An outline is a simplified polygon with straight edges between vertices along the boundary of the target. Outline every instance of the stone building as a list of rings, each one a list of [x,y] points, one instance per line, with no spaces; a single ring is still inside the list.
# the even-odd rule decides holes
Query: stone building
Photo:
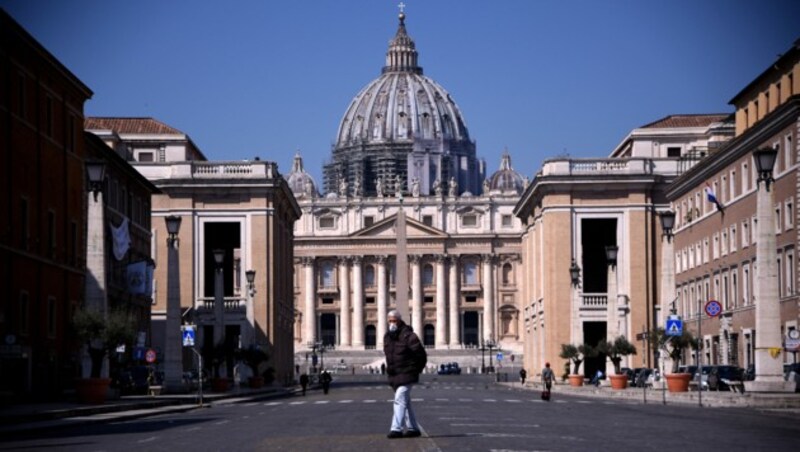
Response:
[[[781,350],[783,338],[791,331],[798,328],[797,249],[799,239],[797,225],[798,179],[797,175],[800,127],[800,40],[772,65],[757,77],[729,102],[735,109],[735,137],[709,157],[703,160],[669,186],[666,193],[676,215],[673,255],[669,259],[674,272],[674,294],[677,312],[687,321],[686,326],[697,335],[699,320],[703,346],[701,359],[703,364],[727,364],[746,368],[755,364],[757,335],[775,335],[770,347],[777,352],[775,358],[787,363],[793,362],[793,354]],[[770,272],[774,275],[775,301],[766,300],[762,303],[775,303],[775,331],[757,331],[758,286],[770,280],[758,278],[756,255],[760,245],[773,237],[759,237],[757,215],[758,174],[752,152],[762,147],[778,150],[770,189],[774,197],[774,244],[776,259]],[[719,317],[711,318],[702,311],[708,300],[719,300],[723,310]],[[709,200],[708,190],[716,196],[719,206]],[[688,358],[686,363],[697,363],[697,356]]]
[[[476,158],[464,117],[450,95],[440,85],[424,75],[418,65],[416,46],[405,30],[405,14],[400,14],[399,30],[390,42],[383,73],[353,98],[341,122],[330,162],[325,164],[322,190],[304,169],[299,154],[287,178],[303,213],[295,228],[295,348],[304,351],[318,342],[337,349],[361,350],[381,347],[386,325],[385,313],[396,305],[395,276],[404,273],[396,268],[397,250],[395,220],[400,209],[405,211],[410,295],[411,325],[428,347],[439,349],[462,349],[493,341],[514,352],[521,349],[519,288],[522,283],[519,239],[520,223],[511,213],[527,181],[512,168],[510,155],[506,152],[497,171],[486,179],[483,161]]]
[[[152,210],[153,258],[157,264],[153,284],[153,342],[160,350],[164,350],[167,309],[167,234],[165,218],[174,215],[183,219],[178,233],[181,321],[198,324],[197,342],[209,365],[215,344],[222,343],[228,350],[255,345],[267,350],[277,381],[285,384],[293,379],[292,300],[293,224],[301,214],[296,201],[275,163],[257,160],[229,162],[208,161],[186,134],[150,118],[88,118],[86,127],[106,142],[126,149],[134,167],[163,192],[153,197]],[[214,250],[222,250],[222,275],[223,307],[221,316],[215,313],[215,278],[217,267]],[[189,369],[194,358],[190,352],[184,352],[183,364]],[[254,286],[248,287],[247,274],[249,270],[255,271]],[[232,375],[232,356],[229,352],[227,375]]]

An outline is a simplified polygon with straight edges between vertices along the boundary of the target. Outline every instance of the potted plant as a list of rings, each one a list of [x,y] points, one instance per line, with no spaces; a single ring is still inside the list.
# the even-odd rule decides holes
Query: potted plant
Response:
[[[623,357],[636,354],[636,347],[632,344],[623,336],[618,336],[613,342],[607,341],[601,342],[598,346],[598,351],[606,355],[611,361],[614,367],[614,374],[608,376],[610,380],[613,389],[625,389],[627,386],[627,375],[621,373],[620,365]]]
[[[651,343],[655,347],[666,352],[671,361],[671,372],[665,375],[667,386],[670,392],[687,392],[692,375],[689,373],[683,373],[679,372],[679,365],[683,358],[684,352],[687,348],[698,349],[698,342],[690,332],[684,329],[681,335],[677,336],[667,335],[663,327],[656,328],[651,336]]]
[[[229,347],[223,340],[215,345],[211,350],[211,363],[213,374],[211,381],[212,390],[215,392],[226,392],[229,388],[229,381],[226,377],[221,377],[221,370],[222,366],[226,365],[229,354]]]
[[[251,345],[251,346],[241,351],[241,359],[249,366],[252,371],[252,375],[248,380],[249,386],[252,388],[261,388],[264,384],[264,378],[259,371],[259,368],[262,363],[268,360],[268,354],[256,345]]]
[[[592,356],[593,350],[591,346],[584,344],[576,347],[575,345],[569,344],[561,344],[562,349],[559,357],[570,360],[573,365],[573,372],[568,375],[570,385],[577,387],[582,386],[584,381],[584,376],[579,373],[580,367],[585,357]]]
[[[84,307],[76,312],[72,320],[72,325],[77,338],[86,345],[91,362],[90,377],[76,380],[76,392],[81,403],[100,404],[105,402],[111,381],[111,379],[101,377],[104,360],[121,344],[127,344],[133,341],[135,334],[134,321],[128,313],[121,309],[112,310],[106,318],[101,312]]]

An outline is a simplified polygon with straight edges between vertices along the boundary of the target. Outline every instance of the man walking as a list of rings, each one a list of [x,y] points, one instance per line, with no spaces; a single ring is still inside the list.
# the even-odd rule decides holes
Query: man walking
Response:
[[[546,362],[541,376],[543,385],[545,389],[544,390],[542,395],[544,400],[549,400],[552,384],[555,379],[555,375],[550,367],[550,363]]]
[[[300,377],[300,382],[302,389],[302,395],[304,396],[306,395],[306,391],[309,383],[309,378],[307,374],[303,373]]]
[[[524,368],[520,370],[519,374],[522,386],[523,385],[525,384],[525,382],[527,374],[526,370]]]
[[[387,437],[391,439],[403,437],[419,437],[421,433],[415,417],[411,402],[410,391],[413,384],[419,382],[419,375],[425,367],[427,360],[427,355],[423,346],[411,327],[404,323],[401,316],[395,309],[388,313],[387,318],[389,329],[384,338],[384,350],[389,384],[395,392],[393,415],[390,432]],[[406,432],[402,433],[405,426]]]

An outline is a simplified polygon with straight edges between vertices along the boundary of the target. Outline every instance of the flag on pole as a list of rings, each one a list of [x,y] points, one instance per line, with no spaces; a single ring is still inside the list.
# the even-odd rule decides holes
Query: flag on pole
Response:
[[[712,203],[721,211],[723,210],[723,206],[722,205],[717,198],[713,190],[707,182],[704,190],[706,194],[707,200]]]

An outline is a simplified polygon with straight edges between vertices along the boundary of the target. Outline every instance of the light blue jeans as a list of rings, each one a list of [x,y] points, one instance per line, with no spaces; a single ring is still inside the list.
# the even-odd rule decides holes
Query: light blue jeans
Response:
[[[395,391],[393,415],[391,429],[393,431],[403,431],[404,426],[409,430],[420,430],[415,418],[414,412],[411,403],[410,391],[412,384],[400,386]]]

